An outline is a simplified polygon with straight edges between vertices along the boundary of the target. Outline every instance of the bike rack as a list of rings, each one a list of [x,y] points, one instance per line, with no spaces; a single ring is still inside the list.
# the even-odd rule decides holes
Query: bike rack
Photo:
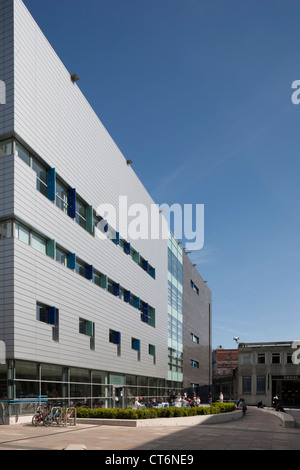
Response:
[[[66,409],[65,416],[65,421],[66,425],[75,426],[76,426],[77,416],[77,411],[75,407],[69,407]],[[68,419],[71,421],[68,424]],[[70,416],[69,419],[68,416],[69,416]]]
[[[52,423],[56,423],[59,427],[61,423],[62,424],[64,425],[63,413],[62,412],[62,407],[60,407],[56,406],[51,409],[51,419]],[[56,416],[55,416],[58,411],[59,415],[57,419]]]

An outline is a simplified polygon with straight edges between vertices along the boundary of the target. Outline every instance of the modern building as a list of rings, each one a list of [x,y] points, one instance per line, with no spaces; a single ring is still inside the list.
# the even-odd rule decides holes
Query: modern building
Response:
[[[167,397],[174,389],[181,390],[184,383],[201,385],[209,379],[209,374],[203,370],[209,368],[211,309],[211,294],[194,272],[192,278],[205,292],[195,324],[189,324],[195,308],[193,301],[186,317],[189,332],[199,339],[199,348],[195,354],[186,353],[189,372],[184,380],[184,279],[183,268],[185,255],[174,237],[131,237],[122,220],[130,207],[141,206],[161,222],[162,215],[134,171],[130,162],[120,151],[78,87],[77,76],[66,69],[21,0],[0,0],[0,80],[6,97],[0,101],[0,343],[5,346],[5,360],[0,360],[0,399],[16,399],[43,396],[72,403],[85,402],[92,406],[128,406],[135,397]],[[200,362],[196,375],[190,373],[190,360]],[[196,295],[190,284],[187,290]]]
[[[260,343],[240,343],[238,348],[239,354],[239,361],[237,381],[238,381],[238,396],[244,398],[249,405],[256,405],[262,401],[264,405],[271,406],[273,399],[276,395],[284,406],[300,406],[300,364],[293,360],[296,350],[293,346],[293,342],[287,341],[288,342]]]
[[[190,260],[184,249],[183,252],[183,310],[184,314],[183,319],[183,366],[184,370],[183,385],[184,389],[190,392],[195,391],[200,397],[202,402],[207,402],[209,392],[211,392],[212,376],[212,372],[211,368],[212,358],[211,354],[212,348],[212,294],[206,283]]]
[[[89,399],[91,403],[120,404],[128,396],[154,396],[167,394],[168,357],[167,298],[167,239],[133,239],[106,222],[103,214],[97,208],[108,203],[117,210],[125,200],[129,207],[140,203],[150,212],[155,204],[81,92],[73,76],[66,69],[21,0],[0,0],[0,76],[6,87],[6,104],[0,104],[0,277],[0,340],[5,343],[7,363],[1,366],[1,393],[3,397],[14,398],[43,395],[80,401]],[[116,215],[117,227],[121,216],[123,206]]]

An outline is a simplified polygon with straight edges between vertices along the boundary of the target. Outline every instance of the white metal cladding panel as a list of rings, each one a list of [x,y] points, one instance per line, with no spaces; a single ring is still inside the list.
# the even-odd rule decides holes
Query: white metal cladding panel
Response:
[[[14,292],[13,271],[13,241],[11,238],[6,240],[0,240],[0,340],[5,342],[7,357],[12,357],[13,353],[13,336],[14,318],[13,314],[14,310],[14,300],[13,296]]]
[[[136,240],[133,245],[156,269],[156,282],[111,242],[103,242],[91,236],[35,190],[35,174],[20,159],[15,160],[15,214],[33,228],[54,239],[59,244],[113,279],[156,308],[157,326],[154,330],[140,321],[138,312],[123,302],[45,257],[43,261],[54,269],[54,276],[45,268],[41,281],[30,276],[32,260],[25,264],[21,255],[16,262],[16,283],[20,299],[20,310],[16,310],[16,334],[19,339],[16,351],[22,357],[32,357],[33,351],[40,356],[45,349],[45,356],[50,361],[48,350],[51,344],[51,362],[68,360],[75,365],[106,364],[104,368],[116,371],[127,370],[134,352],[123,346],[121,358],[116,358],[115,346],[107,343],[108,327],[122,332],[122,345],[130,344],[132,331],[142,340],[142,361],[138,365],[134,360],[132,372],[167,377],[167,241]],[[149,208],[153,201],[131,168],[127,166],[125,159],[89,105],[77,86],[71,83],[70,76],[44,37],[21,1],[15,0],[15,129],[18,135],[60,175],[70,186],[75,187],[80,195],[95,208],[101,203],[111,203],[117,206],[119,195],[127,195],[129,204],[142,202]],[[22,315],[26,298],[31,314],[35,302],[31,288],[24,289],[24,276],[28,275],[36,295],[51,295],[51,304],[61,303],[63,307],[66,336],[63,324],[60,345],[49,343],[47,336],[47,326],[34,323],[41,332],[33,341],[29,333],[23,338],[22,332],[28,331],[31,320]],[[84,355],[81,345],[87,338],[78,337],[77,312],[75,326],[68,328],[69,322],[80,306],[83,316],[95,315],[96,321],[96,349],[100,354],[87,351]],[[151,359],[147,349],[149,342],[157,347],[157,365],[151,374]],[[58,287],[57,271],[63,274],[63,279]],[[95,305],[101,305],[100,311],[95,312]]]
[[[110,136],[78,87],[71,82],[69,73],[51,47],[21,1],[16,0],[15,17],[15,128],[18,135],[49,165],[56,168],[58,173],[71,187],[75,187],[80,195],[96,209],[101,203],[110,203],[118,208],[119,196],[127,195],[129,204],[142,203],[148,208],[154,203],[131,167],[127,166],[126,160]],[[156,257],[156,247],[138,240],[135,248],[142,253],[143,246],[146,251],[144,255],[154,266]]]
[[[50,239],[54,239],[58,245],[72,253],[76,253],[77,257],[87,264],[93,265],[95,269],[105,274],[123,287],[142,299],[156,309],[157,324],[159,331],[167,331],[167,241],[151,241],[156,248],[156,276],[155,280],[117,246],[110,240],[102,240],[90,234],[71,219],[52,203],[36,189],[36,173],[15,155],[15,174],[14,212],[16,216],[29,226]]]
[[[167,347],[164,335],[158,334],[156,329],[142,323],[138,311],[100,288],[60,265],[53,260],[19,241],[15,240],[15,353],[15,357],[21,359],[70,365],[71,366],[92,368],[165,378],[167,373]],[[59,309],[59,343],[53,342],[51,327],[36,320],[36,301],[55,306]],[[90,351],[89,338],[79,334],[79,317],[95,322],[95,351]],[[109,329],[114,329],[121,332],[121,357],[117,356],[117,350],[115,345],[109,343]],[[141,361],[137,361],[137,355],[131,348],[131,337],[138,337],[141,341]],[[157,349],[157,364],[153,366],[153,359],[148,353],[148,343],[156,345]]]

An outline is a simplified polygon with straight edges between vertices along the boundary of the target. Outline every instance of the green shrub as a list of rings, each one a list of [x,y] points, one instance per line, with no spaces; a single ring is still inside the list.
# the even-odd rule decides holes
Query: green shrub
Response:
[[[127,419],[131,420],[142,419],[166,418],[191,416],[216,414],[234,411],[237,407],[232,403],[214,403],[209,407],[196,407],[188,408],[190,407],[182,408],[177,407],[161,408],[157,408],[141,409],[137,410],[133,409],[111,409],[99,408],[95,409],[79,408],[77,410],[77,418],[91,418],[114,419]]]

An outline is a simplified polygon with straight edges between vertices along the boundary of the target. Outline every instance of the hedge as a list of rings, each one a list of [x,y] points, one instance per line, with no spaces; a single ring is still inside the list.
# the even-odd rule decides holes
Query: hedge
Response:
[[[234,411],[237,407],[232,403],[215,403],[208,407],[187,407],[183,408],[175,407],[164,408],[134,409],[111,409],[99,408],[95,409],[79,408],[77,410],[77,418],[91,418],[114,419],[131,419],[133,420],[144,419],[167,418],[191,416],[216,414]]]

